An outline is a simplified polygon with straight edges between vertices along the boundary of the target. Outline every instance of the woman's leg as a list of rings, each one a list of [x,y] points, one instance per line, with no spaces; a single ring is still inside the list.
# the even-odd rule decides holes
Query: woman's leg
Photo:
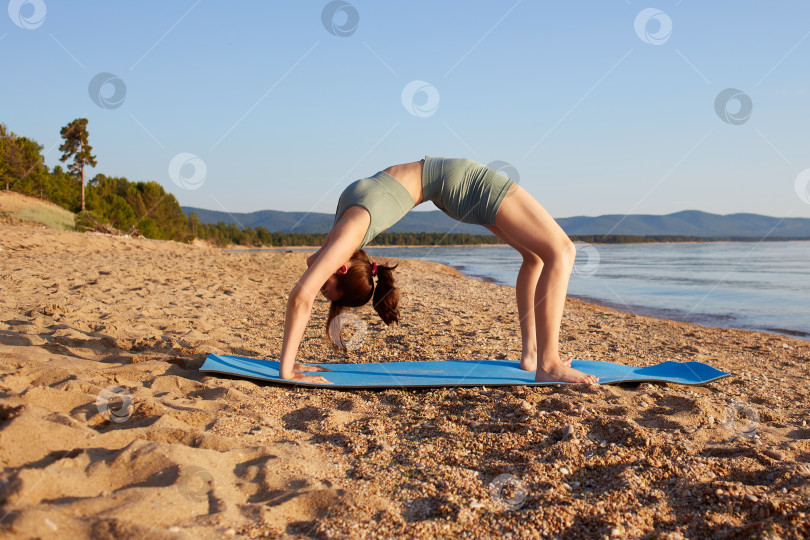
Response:
[[[569,278],[576,254],[575,248],[566,234],[538,202],[521,186],[515,184],[501,204],[495,220],[495,227],[511,245],[521,247],[537,256],[542,262],[539,280],[537,280],[533,297],[529,296],[530,286],[524,283],[518,298],[518,308],[520,313],[522,303],[531,301],[536,333],[537,363],[536,381],[586,382],[590,383],[597,382],[597,378],[574,369],[562,362],[559,353],[559,334]],[[524,306],[525,311],[521,318],[530,311]],[[532,276],[526,272],[527,278]]]
[[[543,266],[543,263],[539,256],[519,245],[495,226],[486,227],[500,239],[518,251],[523,259],[517,278],[515,289],[522,344],[521,369],[532,371],[537,370],[537,337],[533,305],[536,290]]]
[[[529,371],[535,371],[537,367],[537,335],[534,308],[534,302],[537,287],[543,266],[543,263],[539,256],[517,243],[494,225],[486,227],[500,239],[520,253],[523,260],[516,280],[516,299],[522,342],[522,352],[520,368]],[[563,363],[570,366],[571,359],[562,359]]]

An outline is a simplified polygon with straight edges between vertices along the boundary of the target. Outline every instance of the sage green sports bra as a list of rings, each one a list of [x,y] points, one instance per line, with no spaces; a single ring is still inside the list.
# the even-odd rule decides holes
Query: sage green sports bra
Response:
[[[376,236],[396,223],[415,206],[412,197],[406,188],[398,181],[387,173],[380,171],[371,177],[355,181],[344,190],[340,197],[335,216],[335,224],[339,220],[348,208],[352,206],[359,206],[365,208],[370,216],[370,223],[359,249],[362,248]]]

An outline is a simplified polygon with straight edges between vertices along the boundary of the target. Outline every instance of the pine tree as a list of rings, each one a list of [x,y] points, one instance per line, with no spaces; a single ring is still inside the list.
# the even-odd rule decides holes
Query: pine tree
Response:
[[[88,143],[88,137],[87,126],[88,120],[84,118],[80,118],[73,121],[62,128],[60,133],[65,142],[60,146],[60,150],[63,154],[60,160],[64,162],[72,158],[73,162],[68,165],[69,171],[76,176],[80,176],[81,186],[81,211],[85,212],[85,165],[97,166],[96,157],[91,154],[92,148]]]

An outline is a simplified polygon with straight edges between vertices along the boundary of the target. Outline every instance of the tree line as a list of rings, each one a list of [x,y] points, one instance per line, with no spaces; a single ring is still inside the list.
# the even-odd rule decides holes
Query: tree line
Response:
[[[249,227],[241,228],[234,224],[221,223],[197,226],[198,236],[223,246],[232,245],[249,248],[274,247],[320,246],[325,238],[326,234],[309,233],[268,232],[264,227]],[[391,246],[455,246],[478,245],[503,245],[502,241],[494,235],[483,235],[431,232],[405,232],[389,233],[383,232],[374,238],[366,247]],[[702,237],[682,235],[568,235],[572,241],[593,244],[672,243],[763,240],[746,237]],[[764,241],[784,241],[797,239],[788,237],[768,237]],[[192,219],[196,219],[196,215],[192,213]]]
[[[99,173],[87,182],[85,178],[85,167],[97,165],[96,157],[92,153],[87,127],[87,119],[80,118],[69,123],[59,131],[62,138],[60,162],[67,162],[66,169],[57,164],[50,170],[45,163],[42,145],[31,139],[14,133],[4,124],[0,124],[0,181],[6,189],[52,202],[76,214],[76,229],[83,230],[102,227],[115,229],[124,233],[165,240],[189,241],[194,239],[191,220],[185,215],[175,197],[155,181],[132,182],[123,177],[109,177]]]
[[[59,131],[63,141],[60,162],[67,162],[67,170],[58,165],[49,170],[42,154],[43,146],[31,139],[17,135],[9,130],[4,124],[0,124],[0,178],[6,189],[50,201],[77,214],[75,227],[80,230],[108,227],[127,234],[140,235],[148,238],[188,242],[196,238],[206,240],[221,246],[233,245],[246,247],[287,246],[314,246],[323,244],[326,234],[272,232],[263,227],[240,227],[232,223],[202,224],[196,214],[185,215],[175,197],[155,181],[133,182],[124,177],[115,177],[98,174],[85,182],[85,167],[98,165],[89,140],[87,119],[80,118],[69,123]],[[496,237],[489,235],[450,234],[421,232],[417,233],[383,233],[374,239],[373,245],[467,245],[500,243]]]
[[[184,213],[175,197],[155,181],[130,182],[126,177],[114,177],[98,174],[88,181],[85,180],[85,167],[98,165],[88,140],[87,119],[80,118],[69,123],[59,131],[62,138],[60,162],[67,162],[67,170],[58,164],[50,170],[45,163],[42,145],[30,138],[19,136],[0,123],[0,183],[6,189],[49,201],[76,213],[76,229],[81,230],[111,228],[125,233],[155,239],[189,242],[197,238],[222,246],[232,245],[245,247],[286,246],[315,246],[323,243],[326,234],[272,232],[263,227],[240,227],[232,223],[202,224],[195,213],[188,215]],[[432,232],[383,232],[368,245],[435,246],[497,244],[503,243],[493,235],[480,235]],[[675,235],[638,236],[634,235],[574,235],[571,240],[592,243],[691,242],[749,240],[741,237],[711,238]],[[785,240],[789,238],[768,238],[768,240]]]

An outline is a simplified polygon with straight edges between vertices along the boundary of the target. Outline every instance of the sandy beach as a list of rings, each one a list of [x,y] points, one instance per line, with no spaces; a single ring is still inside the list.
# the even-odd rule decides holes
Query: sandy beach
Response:
[[[807,375],[810,343],[773,334],[709,328],[624,313],[569,299],[562,324],[562,349],[566,356],[638,365],[698,359],[733,375],[702,387],[655,384],[364,391],[295,388],[201,375],[198,369],[209,352],[278,359],[287,294],[305,267],[306,251],[233,253],[211,247],[10,224],[0,225],[0,536],[11,538],[199,538],[316,537],[321,538],[410,537],[605,538],[801,538],[810,535],[810,392]],[[385,327],[369,306],[354,312],[367,326],[367,335],[347,357],[335,352],[323,338],[327,301],[318,299],[298,358],[312,362],[519,358],[520,342],[513,288],[466,278],[443,265],[402,259],[397,274],[403,298],[401,326]]]

